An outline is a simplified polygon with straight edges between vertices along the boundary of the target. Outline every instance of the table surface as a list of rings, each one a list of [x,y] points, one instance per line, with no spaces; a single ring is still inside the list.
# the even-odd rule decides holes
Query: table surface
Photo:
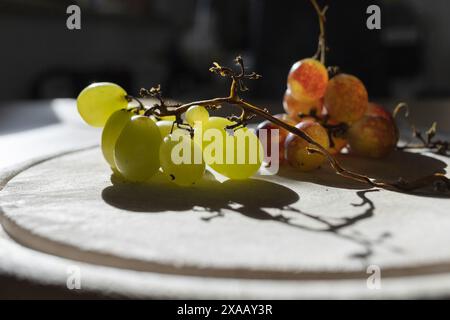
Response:
[[[0,297],[82,297],[96,297],[109,294],[128,297],[267,297],[307,297],[300,294],[295,294],[298,284],[285,282],[281,285],[272,282],[272,296],[264,294],[260,283],[253,283],[251,290],[243,290],[242,287],[248,287],[249,283],[244,280],[225,281],[219,278],[200,279],[187,275],[164,275],[156,273],[127,270],[121,270],[111,267],[91,264],[60,257],[34,250],[16,243],[0,228],[0,279],[5,285],[0,288]],[[76,114],[73,100],[58,99],[51,101],[9,104],[6,108],[0,109],[2,116],[0,122],[0,146],[2,153],[0,160],[0,170],[4,176],[8,174],[20,164],[32,163],[39,159],[47,158],[51,155],[98,145],[100,130],[87,127]],[[309,282],[307,291],[310,297],[394,297],[402,292],[401,287],[406,292],[412,283],[394,279],[390,279],[386,290],[373,292],[345,290],[352,287],[352,278],[338,282],[334,293],[324,289],[325,282]],[[450,129],[450,103],[439,101],[418,103],[412,106],[412,118],[421,126],[426,128],[439,113],[440,127],[446,136]],[[423,294],[431,296],[449,296],[450,287],[447,275],[415,275],[414,283],[428,283]],[[68,291],[65,285],[68,267],[75,264],[83,266],[83,277],[89,279],[84,291]],[[142,288],[142,282],[151,287],[157,287],[163,280],[165,289],[149,291]],[[117,277],[128,279],[128,286],[121,284]],[[212,290],[219,286],[222,290]],[[446,201],[440,206],[445,208]]]

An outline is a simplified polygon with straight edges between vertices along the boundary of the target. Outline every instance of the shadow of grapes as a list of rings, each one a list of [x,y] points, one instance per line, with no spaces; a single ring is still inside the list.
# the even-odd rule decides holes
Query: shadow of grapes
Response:
[[[145,212],[184,211],[201,207],[206,212],[218,212],[224,209],[231,209],[237,205],[247,208],[262,207],[281,208],[299,201],[298,194],[285,186],[264,180],[252,179],[244,181],[227,181],[222,183],[216,180],[211,174],[207,174],[205,178],[190,187],[179,187],[167,180],[160,174],[146,184],[137,184],[125,182],[113,175],[111,179],[112,185],[102,190],[102,197],[108,204],[125,210],[137,212]]]
[[[359,191],[355,194],[361,199],[361,203],[351,205],[358,208],[362,208],[360,213],[347,217],[331,218],[302,211],[293,206],[300,200],[300,196],[290,188],[271,181],[259,179],[249,179],[244,181],[228,180],[222,183],[215,180],[212,175],[208,175],[194,186],[186,188],[181,188],[169,182],[160,174],[147,184],[134,184],[125,182],[114,176],[111,177],[112,185],[105,188],[102,192],[102,198],[110,205],[127,211],[160,214],[166,212],[177,212],[184,213],[193,211],[197,214],[208,213],[198,218],[210,224],[214,220],[219,219],[230,213],[237,213],[250,219],[265,221],[272,221],[307,232],[331,234],[341,239],[349,241],[359,246],[361,250],[348,256],[366,262],[373,255],[375,246],[381,243],[392,235],[385,233],[380,235],[379,239],[372,240],[357,232],[349,233],[343,230],[374,216],[375,206],[373,202],[367,198],[367,193],[379,191],[374,189]],[[303,218],[311,219],[320,224],[318,228],[306,224],[297,223],[299,214]]]

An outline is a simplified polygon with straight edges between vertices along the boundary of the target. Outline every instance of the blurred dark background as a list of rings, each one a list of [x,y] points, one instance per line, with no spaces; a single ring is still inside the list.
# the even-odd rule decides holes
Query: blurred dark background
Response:
[[[251,84],[251,94],[254,98],[280,102],[286,86],[286,76],[292,63],[304,57],[312,56],[317,48],[318,27],[316,14],[308,0],[90,0],[0,0],[0,71],[0,100],[41,99],[59,97],[75,97],[82,88],[93,81],[111,81],[119,83],[131,93],[139,89],[161,83],[167,96],[184,99],[209,97],[226,93],[227,85],[209,73],[208,68],[213,60],[229,64],[236,54],[241,53],[249,66],[263,75],[263,79]],[[449,0],[348,0],[344,1],[330,0],[327,27],[329,48],[328,65],[339,65],[342,70],[355,74],[364,81],[372,98],[438,98],[450,96],[450,66],[447,62],[450,52],[450,29],[447,22],[450,16]],[[373,31],[366,28],[366,8],[372,4],[380,5],[382,14],[382,29]],[[66,25],[66,7],[74,3],[81,7],[81,30],[67,30]]]

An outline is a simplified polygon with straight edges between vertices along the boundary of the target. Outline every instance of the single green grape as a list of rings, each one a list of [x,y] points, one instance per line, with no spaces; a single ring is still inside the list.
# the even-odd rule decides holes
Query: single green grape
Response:
[[[213,136],[211,131],[211,134],[207,134],[208,130],[213,129],[219,130],[220,133],[224,136],[226,133],[225,127],[235,124],[234,123],[226,118],[214,116],[209,118],[207,122],[203,125],[202,132],[202,139],[203,137],[202,145],[202,149],[204,149],[210,144],[214,142],[215,140]],[[201,130],[196,128],[197,132]]]
[[[207,123],[203,127],[203,138],[202,145],[205,162],[213,169],[219,173],[231,179],[235,179],[239,180],[248,178],[255,174],[261,166],[264,154],[261,142],[252,130],[246,128],[242,128],[234,131],[233,136],[224,129],[228,126],[234,123],[227,119],[219,117],[211,117]]]
[[[105,159],[111,167],[113,171],[117,169],[114,160],[114,150],[116,142],[120,134],[132,117],[133,113],[123,109],[120,110],[116,111],[110,116],[105,125],[102,132],[101,145],[102,152]]]
[[[197,105],[193,106],[192,106],[186,111],[185,116],[187,123],[193,127],[198,123],[200,122],[200,123],[204,124],[208,121],[209,117],[209,114],[205,107]]]
[[[93,83],[81,91],[77,99],[77,108],[79,113],[85,122],[94,127],[103,127],[112,113],[118,110],[126,108],[128,104],[126,97],[127,94],[125,90],[116,84],[107,82],[102,82],[98,83]]]
[[[123,177],[129,181],[140,182],[146,181],[150,178],[158,171],[160,166],[159,157],[159,150],[161,143],[161,135],[154,121],[144,116],[133,116],[126,126],[123,129],[117,140],[114,150],[114,161],[118,170]]]
[[[174,127],[174,123],[173,121],[165,120],[159,120],[161,121],[157,121],[156,124],[158,126],[162,139],[163,139],[170,134],[173,127]]]
[[[165,137],[161,145],[159,154],[161,166],[164,174],[166,174],[170,179],[174,183],[181,186],[189,186],[195,184],[195,182],[202,178],[205,171],[205,162],[203,161],[201,148],[190,138],[190,136],[178,131]]]

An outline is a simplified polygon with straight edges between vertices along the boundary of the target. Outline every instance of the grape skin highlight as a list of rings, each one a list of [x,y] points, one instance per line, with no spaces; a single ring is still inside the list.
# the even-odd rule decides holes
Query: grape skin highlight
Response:
[[[101,143],[101,147],[103,155],[105,159],[113,170],[113,171],[117,169],[114,160],[114,150],[116,142],[119,136],[123,129],[131,119],[133,115],[133,113],[123,109],[116,111],[110,116],[105,125],[102,132]]]
[[[188,109],[185,114],[186,119],[187,123],[193,127],[199,122],[203,124],[207,122],[209,118],[209,114],[205,107],[196,105],[198,106],[193,106]]]
[[[334,146],[332,148],[330,143],[330,147],[328,148],[328,152],[332,155],[336,155],[340,153],[348,144],[348,143],[347,139],[340,137],[334,137],[334,136],[332,137]]]

